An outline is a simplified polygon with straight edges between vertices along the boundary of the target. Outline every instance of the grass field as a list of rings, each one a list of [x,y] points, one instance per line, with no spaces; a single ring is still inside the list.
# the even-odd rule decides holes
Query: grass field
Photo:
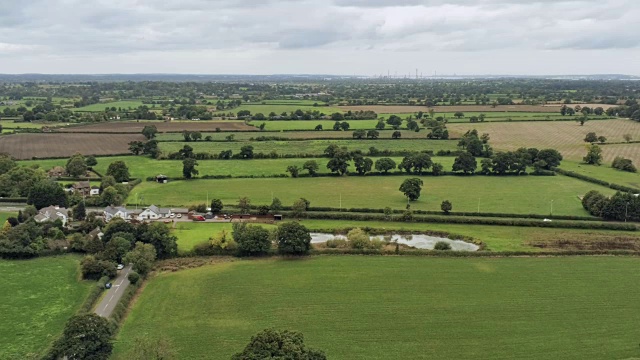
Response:
[[[135,203],[135,193],[143,195],[146,204],[184,206],[205,202],[208,193],[210,198],[219,198],[226,204],[235,204],[240,197],[248,196],[254,204],[271,204],[272,195],[279,198],[284,204],[289,205],[302,196],[311,201],[312,206],[354,208],[385,208],[404,209],[408,201],[398,189],[405,176],[350,177],[241,179],[176,181],[163,184],[144,182],[135,188],[128,199],[128,203]],[[549,214],[552,199],[554,215],[570,215],[589,216],[582,207],[579,198],[590,190],[598,190],[606,194],[612,194],[614,190],[565,176],[544,177],[540,176],[505,177],[478,176],[468,177],[452,176],[432,177],[422,177],[424,183],[422,195],[418,201],[411,203],[411,209],[440,211],[440,204],[444,199],[452,202],[454,211],[469,212],[479,212],[533,214]]]
[[[221,133],[210,132],[202,133],[203,140],[207,136],[211,136],[214,141],[226,141],[226,137],[233,134],[234,140],[241,141],[255,139],[259,137],[272,137],[292,139],[322,139],[331,138],[348,140],[353,138],[353,131],[318,131],[308,130],[306,131],[290,131],[268,132],[235,132],[231,133],[227,132],[219,132]],[[427,133],[423,128],[420,132],[405,130],[399,130],[401,133],[401,139],[426,139]],[[183,133],[161,133],[155,138],[159,141],[184,141]],[[390,139],[394,131],[392,129],[379,131],[381,139]]]
[[[453,140],[422,140],[418,139],[410,140],[398,140],[388,139],[364,140],[322,140],[288,141],[240,142],[163,142],[159,144],[162,151],[166,154],[179,151],[185,145],[191,146],[195,152],[204,152],[218,155],[223,150],[231,150],[235,154],[239,153],[243,146],[250,145],[254,147],[254,153],[260,153],[268,154],[274,151],[278,154],[309,154],[322,155],[324,151],[329,145],[334,144],[341,146],[345,146],[351,151],[359,149],[366,153],[371,146],[381,150],[406,151],[414,151],[431,150],[435,152],[442,150],[457,150],[457,141]]]
[[[594,132],[599,136],[605,136],[609,142],[622,142],[624,134],[630,134],[633,139],[640,139],[640,124],[630,120],[614,119],[599,121],[589,121],[582,127],[576,122],[523,122],[501,123],[451,124],[448,127],[452,137],[459,136],[471,129],[477,129],[479,133],[489,133],[491,138],[490,143],[493,148],[499,150],[514,150],[521,147],[552,148],[560,151],[566,160],[581,161],[587,152],[584,140],[587,133]],[[636,164],[640,164],[640,144],[602,145],[604,161],[609,164],[617,155],[632,159]]]
[[[104,112],[105,108],[109,107],[109,108],[113,107],[120,108],[126,110],[130,109],[133,110],[143,105],[142,101],[117,101],[113,102],[92,104],[90,105],[74,109],[74,111],[85,112]],[[146,105],[150,108],[152,108],[152,105]],[[159,109],[161,107],[156,105]]]
[[[280,159],[232,160],[198,160],[198,166],[199,176],[211,175],[256,176],[263,176],[283,174],[288,174],[286,170],[289,165],[296,165],[301,168],[306,161],[315,160],[319,166],[319,173],[330,173],[326,166],[329,158],[303,159],[299,158],[285,159]],[[110,164],[116,161],[123,161],[128,165],[131,177],[144,179],[162,174],[172,178],[182,177],[182,160],[156,160],[148,157],[138,156],[116,156],[112,157],[97,157],[98,164],[93,168],[100,173],[105,174]],[[33,160],[19,161],[20,165],[38,165],[47,171],[55,166],[65,166],[68,159],[49,159],[47,160]],[[445,170],[450,171],[454,161],[454,157],[432,157],[432,161],[440,163],[444,166]],[[398,164],[402,161],[402,157],[390,157]],[[375,162],[379,157],[370,158]],[[301,174],[307,172],[301,169]]]
[[[149,282],[133,307],[116,340],[114,359],[123,359],[133,337],[140,334],[170,337],[181,359],[228,359],[232,354],[241,350],[257,331],[271,327],[301,331],[308,345],[325,351],[329,359],[626,359],[640,357],[636,314],[640,313],[638,259],[629,257],[518,258],[467,259],[395,257],[325,256],[299,260],[259,260],[226,262],[183,271],[161,274]]]
[[[618,170],[610,167],[610,164],[604,164],[600,166],[595,166],[573,161],[562,161],[560,168],[571,171],[602,180],[612,183],[636,188],[640,189],[640,173],[632,173]]]
[[[176,228],[172,230],[172,234],[178,238],[177,245],[178,243],[178,250],[182,252],[191,250],[196,245],[207,241],[212,237],[220,233],[224,230],[231,236],[232,230],[232,223],[209,223],[187,222],[178,222]],[[273,228],[273,225],[261,224],[267,228]]]
[[[285,101],[278,100],[265,104],[243,104],[239,107],[233,109],[222,111],[214,111],[217,112],[232,112],[236,113],[242,110],[249,110],[253,116],[258,113],[262,113],[267,117],[272,111],[278,115],[284,112],[290,113],[299,109],[305,112],[308,111],[318,111],[328,116],[336,112],[340,113],[344,112],[339,108],[335,107],[321,106],[314,107],[313,102]]]
[[[0,123],[3,129],[39,129],[45,126],[54,127],[63,126],[65,123],[56,123],[34,122],[15,122],[12,120],[1,120]]]
[[[0,359],[16,359],[39,358],[43,355],[47,348],[61,333],[67,320],[86,298],[93,283],[79,281],[79,266],[78,257],[70,256],[59,256],[20,261],[0,260],[0,312],[1,316],[0,337]]]
[[[271,131],[292,130],[314,130],[317,125],[322,125],[323,130],[327,130],[332,131],[335,121],[331,120],[263,120],[265,121],[256,120],[254,121],[250,121],[250,124],[256,127],[265,122],[265,130]],[[367,130],[374,129],[379,120],[345,120],[350,126],[348,133],[350,133],[354,130],[363,129]]]

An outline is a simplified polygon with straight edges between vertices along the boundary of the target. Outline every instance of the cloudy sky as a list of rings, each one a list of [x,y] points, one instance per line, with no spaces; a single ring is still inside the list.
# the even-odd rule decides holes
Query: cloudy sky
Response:
[[[640,0],[370,0],[161,0],[0,0],[0,73],[171,73],[250,74],[308,73],[319,74],[414,74],[416,69],[425,74],[517,74],[577,74],[620,73],[640,75]]]

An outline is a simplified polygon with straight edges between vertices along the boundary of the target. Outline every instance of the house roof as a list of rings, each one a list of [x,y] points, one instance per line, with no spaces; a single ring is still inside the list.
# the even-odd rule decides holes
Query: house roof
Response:
[[[90,183],[89,181],[79,181],[73,185],[74,188],[79,189],[91,188]]]
[[[40,209],[39,213],[33,218],[38,222],[41,222],[49,220],[54,221],[58,219],[63,219],[69,216],[69,210],[65,208],[62,208],[54,206],[50,206],[45,208]]]
[[[104,212],[109,214],[114,215],[118,213],[119,212],[127,213],[128,212],[126,208],[124,207],[119,207],[109,206],[104,209]]]
[[[171,212],[171,210],[167,208],[160,208],[154,205],[151,205],[146,209],[157,214],[170,214]]]
[[[50,169],[48,173],[59,173],[63,174],[67,171],[66,170],[64,167],[58,166],[56,166],[51,169]]]

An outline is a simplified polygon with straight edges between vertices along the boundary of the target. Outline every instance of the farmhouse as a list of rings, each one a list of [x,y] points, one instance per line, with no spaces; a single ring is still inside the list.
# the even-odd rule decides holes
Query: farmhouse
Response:
[[[108,222],[112,220],[114,218],[120,218],[126,220],[127,220],[129,215],[129,211],[124,207],[117,207],[109,206],[104,209],[103,214],[105,221]]]
[[[100,195],[100,187],[96,186],[92,186],[90,190],[90,196],[96,196]]]
[[[173,214],[171,209],[165,208],[160,208],[154,205],[151,205],[140,213],[137,218],[139,220],[153,220],[165,218],[169,218]]]
[[[40,210],[38,214],[34,216],[34,220],[39,223],[51,221],[61,220],[63,226],[66,225],[69,215],[69,210],[65,208],[61,208],[58,206],[50,206]]]
[[[91,186],[89,181],[80,181],[74,184],[73,185],[73,190],[74,192],[83,196],[87,196],[91,195]]]

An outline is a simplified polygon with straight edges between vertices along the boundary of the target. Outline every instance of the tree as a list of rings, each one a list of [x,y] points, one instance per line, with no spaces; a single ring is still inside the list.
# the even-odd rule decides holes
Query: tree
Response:
[[[603,136],[600,136],[597,138],[598,142],[602,143],[606,143],[607,139],[607,138]]]
[[[143,154],[151,156],[152,158],[156,158],[160,155],[160,151],[158,147],[158,141],[156,140],[150,140],[145,143],[143,149]]]
[[[586,136],[584,140],[586,142],[593,143],[597,141],[598,139],[598,138],[595,132],[589,132]]]
[[[355,130],[352,135],[353,138],[358,139],[364,139],[367,134],[365,130],[359,129],[360,130]]]
[[[114,236],[106,243],[105,248],[102,254],[102,258],[108,260],[114,261],[120,263],[122,262],[123,258],[131,248],[131,241],[126,238],[118,236]]]
[[[333,126],[333,130],[336,131],[340,131],[341,129],[341,123],[338,121],[336,121]]]
[[[354,157],[354,165],[358,174],[363,175],[366,173],[371,171],[373,165],[373,161],[369,158],[365,158],[361,156],[358,156]]]
[[[600,147],[596,145],[592,144],[592,145],[587,146],[588,153],[587,154],[583,159],[584,162],[588,164],[595,165],[600,165],[602,160],[602,151]]]
[[[392,134],[392,139],[397,139],[401,138],[401,132],[399,131],[394,131]]]
[[[144,143],[140,141],[133,141],[129,143],[129,150],[132,154],[137,155],[138,155],[143,152],[144,148]]]
[[[198,141],[202,139],[202,133],[198,131],[196,131],[191,133],[191,137],[193,141]],[[264,127],[263,125],[262,127]]]
[[[179,155],[180,153],[180,158],[183,159],[191,158],[194,156],[192,147],[188,145],[184,145],[183,148],[178,151]]]
[[[106,175],[111,176],[118,182],[122,183],[123,182],[128,182],[130,177],[128,168],[126,164],[122,161],[115,161],[109,165],[107,170]]]
[[[92,167],[97,165],[98,163],[96,158],[95,157],[95,156],[90,155],[85,158],[85,162],[88,167]]]
[[[626,142],[631,142],[633,138],[631,134],[626,134],[622,136]]]
[[[316,126],[315,129],[317,131],[321,131],[323,130],[323,126],[324,125],[320,124]]]
[[[154,125],[147,125],[143,127],[142,133],[148,141],[156,137],[156,135],[158,132],[157,127]]]
[[[282,204],[279,198],[275,197],[274,197],[270,206],[269,206],[271,214],[276,214],[281,211],[282,207]]]
[[[143,276],[149,273],[153,266],[154,261],[156,260],[157,252],[155,247],[151,244],[146,244],[142,242],[136,242],[135,247],[124,256],[123,262],[129,264],[133,264],[132,269]]]
[[[242,215],[243,214],[247,214],[250,212],[251,204],[250,199],[247,197],[241,197],[238,201],[238,207]]]
[[[309,160],[304,163],[302,168],[305,170],[307,170],[310,176],[314,176],[316,175],[319,168],[319,167],[318,163],[314,160]]]
[[[191,141],[191,132],[183,129],[182,134],[184,141],[189,142]]]
[[[232,230],[233,228],[232,235],[234,240],[238,246],[238,250],[241,255],[247,255],[252,256],[266,254],[271,247],[270,234],[268,230],[258,225],[249,225],[245,223],[233,223]]]
[[[106,318],[105,318],[92,313],[73,316],[67,323],[61,337],[53,344],[50,355],[52,359],[60,359],[65,358],[69,360],[79,360],[83,359],[102,360],[106,360],[110,357],[113,347],[111,340],[113,333],[112,328]]]
[[[217,214],[221,212],[223,208],[223,204],[221,200],[219,199],[212,199],[211,204],[211,211],[213,214]]]
[[[545,162],[544,169],[549,170],[556,167],[560,165],[560,164],[563,159],[562,155],[555,149],[543,149],[538,152],[534,160],[541,160]]]
[[[43,180],[34,184],[29,192],[27,199],[27,203],[34,206],[37,210],[53,205],[55,206],[66,207],[68,202],[67,195],[61,185],[55,182],[48,180]]]
[[[335,172],[341,175],[346,174],[350,165],[348,162],[351,160],[351,156],[345,146],[341,148],[337,149],[333,155],[332,159],[327,163],[327,168],[331,170],[331,172]]]
[[[311,236],[309,230],[304,226],[296,222],[287,222],[279,225],[277,232],[278,251],[283,254],[302,255],[307,254],[311,246]]]
[[[419,198],[422,189],[423,181],[418,178],[410,178],[404,180],[399,189],[410,201],[415,201]]]
[[[388,125],[392,126],[393,129],[399,129],[402,124],[402,120],[403,121],[399,116],[395,115],[391,115],[387,121],[386,121]]]
[[[242,146],[240,152],[240,157],[243,159],[252,159],[254,155],[253,153],[254,147],[250,145],[244,145],[246,146]]]
[[[372,139],[377,139],[379,136],[379,132],[376,130],[371,130],[367,131],[366,137]]]
[[[243,351],[232,356],[232,360],[280,359],[295,360],[326,360],[326,355],[321,351],[306,347],[304,343],[304,336],[300,333],[286,330],[280,331],[273,329],[266,329],[251,338],[250,342]]]
[[[4,174],[8,172],[17,166],[16,162],[9,156],[5,154],[0,154],[0,175]]]
[[[463,171],[464,174],[470,174],[474,173],[477,168],[477,162],[474,156],[468,153],[463,153],[455,158],[453,166],[452,171],[456,172],[459,171]]]
[[[386,126],[384,120],[380,119],[376,125],[375,128],[378,130],[383,130]]]
[[[308,206],[305,200],[301,198],[295,201],[292,206],[292,215],[296,218],[298,219],[303,218],[307,210]]]
[[[350,127],[350,124],[348,122],[344,121],[341,123],[340,124],[340,128],[344,131],[348,131]]]
[[[138,239],[144,243],[153,245],[156,250],[157,256],[158,258],[163,259],[177,255],[177,239],[175,236],[171,235],[170,228],[161,222],[153,222],[147,225],[144,224],[138,227]]]
[[[633,165],[632,160],[623,158],[621,157],[616,157],[612,163],[612,167],[616,169],[629,172],[633,172],[633,173],[637,172],[637,168]]]
[[[72,177],[78,177],[85,176],[87,170],[87,166],[84,158],[81,154],[77,153],[69,159],[66,165],[66,172]]]
[[[444,200],[441,204],[441,209],[445,214],[449,214],[450,213],[452,209],[452,205],[450,201],[446,200]]]
[[[87,214],[86,215],[86,210],[85,206],[84,201],[80,201],[73,210],[73,216],[75,220],[81,221],[85,219]]]
[[[406,126],[408,130],[411,130],[417,132],[420,130],[420,126],[419,125],[416,121],[412,119],[408,119],[407,122]]]
[[[376,170],[381,172],[388,173],[389,170],[392,170],[396,168],[396,163],[390,158],[381,158],[375,161],[375,168]]]
[[[287,172],[289,172],[292,178],[297,178],[299,174],[300,168],[296,165],[291,165],[287,167]]]
[[[454,113],[454,117],[455,117],[459,119],[464,117],[464,113],[459,111]]]
[[[199,172],[195,167],[199,165],[195,158],[188,158],[184,160],[183,161],[183,171],[182,169],[183,177],[188,180],[192,178],[192,176],[196,176],[200,173]]]

